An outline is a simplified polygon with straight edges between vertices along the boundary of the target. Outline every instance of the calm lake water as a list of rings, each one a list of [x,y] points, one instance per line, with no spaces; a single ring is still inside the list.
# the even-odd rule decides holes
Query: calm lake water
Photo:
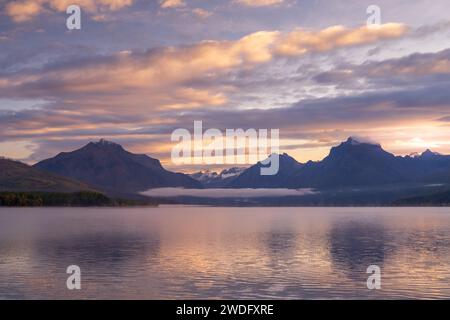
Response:
[[[176,299],[259,298],[308,299],[450,298],[450,209],[441,208],[228,208],[187,207],[163,207],[157,208],[111,209],[0,209],[0,299],[96,299],[100,298],[113,299]],[[69,291],[66,287],[66,268],[70,265],[79,265],[82,273],[82,291]],[[382,271],[382,290],[369,291],[366,285],[368,265],[378,265]]]

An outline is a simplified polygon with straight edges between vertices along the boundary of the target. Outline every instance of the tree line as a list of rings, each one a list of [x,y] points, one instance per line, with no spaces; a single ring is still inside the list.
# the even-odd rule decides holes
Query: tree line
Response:
[[[0,192],[0,206],[21,207],[34,207],[59,206],[63,207],[90,206],[110,206],[131,205],[131,203],[124,201],[112,199],[100,193],[87,191],[81,191],[83,192],[69,193],[45,192]]]

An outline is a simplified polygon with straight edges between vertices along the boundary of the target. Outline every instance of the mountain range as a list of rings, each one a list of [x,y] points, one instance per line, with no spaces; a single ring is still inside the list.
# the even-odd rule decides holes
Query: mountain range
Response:
[[[415,156],[396,156],[384,150],[380,144],[365,142],[352,137],[331,149],[329,155],[320,161],[311,161],[300,163],[286,153],[280,155],[280,165],[278,174],[271,176],[261,176],[260,169],[264,165],[260,162],[247,168],[231,168],[218,173],[207,171],[191,174],[175,173],[165,169],[158,160],[142,154],[133,154],[118,144],[104,140],[89,143],[80,149],[70,152],[65,152],[31,166],[11,160],[0,159],[0,191],[45,191],[72,192],[92,190],[115,196],[138,196],[141,192],[155,188],[184,188],[191,189],[214,188],[247,188],[260,189],[275,188],[290,189],[311,188],[319,191],[320,196],[303,197],[314,204],[328,204],[332,198],[335,203],[363,203],[377,199],[381,202],[400,199],[407,196],[426,197],[433,191],[443,194],[450,189],[450,156],[438,154],[429,150]],[[442,195],[431,199],[438,199],[442,204]],[[354,190],[365,190],[363,194]]]
[[[354,138],[350,139],[331,149],[330,154],[321,161],[310,161],[304,164],[298,162],[287,154],[280,155],[280,166],[278,174],[273,176],[260,176],[260,169],[262,164],[258,163],[243,172],[226,187],[235,188],[305,188],[328,189],[355,187],[371,187],[396,184],[450,184],[450,156],[443,155],[427,150],[420,155],[412,156],[396,156],[386,151],[378,144],[361,142]]]
[[[290,180],[290,177],[301,169],[303,165],[287,154],[285,153],[279,156],[279,169],[277,175],[261,175],[261,167],[263,167],[260,161],[255,165],[245,170],[241,174],[224,187],[231,188],[286,188]]]
[[[154,188],[167,187],[202,188],[201,183],[184,174],[171,172],[163,168],[159,160],[150,157],[142,154],[134,154],[125,150],[121,145],[104,140],[96,142],[91,142],[80,149],[71,152],[61,153],[54,157],[40,162],[34,165],[36,169],[80,181],[103,191],[114,194],[131,194]]]
[[[208,170],[204,171],[196,172],[198,173],[190,174],[189,176],[198,181],[206,188],[222,188],[231,184],[233,180],[237,179],[241,173],[245,171],[248,168],[233,167],[228,169],[223,170],[219,173],[213,172]]]

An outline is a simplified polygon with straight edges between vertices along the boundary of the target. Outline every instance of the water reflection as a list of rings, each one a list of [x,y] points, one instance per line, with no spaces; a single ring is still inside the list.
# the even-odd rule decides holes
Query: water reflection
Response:
[[[298,245],[299,239],[297,234],[293,232],[282,232],[274,231],[264,233],[261,240],[261,246],[264,247],[265,252],[264,254],[268,256],[273,264],[287,265],[292,258],[295,254],[296,246]]]
[[[55,241],[54,239],[44,239],[36,243],[33,249],[33,253],[36,259],[43,263],[47,261],[58,261],[60,265],[67,266],[73,264],[82,264],[86,270],[104,270],[110,268],[111,271],[123,269],[123,266],[131,263],[140,264],[158,255],[160,247],[160,240],[157,235],[151,234],[142,236],[136,234],[126,233],[122,234],[109,232],[100,234],[86,234],[72,235]]]
[[[130,299],[137,298],[167,299],[218,298],[337,298],[450,298],[450,210],[444,209],[372,209],[304,208],[221,208],[161,207],[163,208],[110,210],[102,209],[1,209],[0,214],[0,298],[67,298],[71,299],[120,298]],[[82,291],[68,291],[65,286],[67,265],[78,264],[82,270]],[[373,264],[379,265],[383,272],[382,291],[369,291],[366,287],[366,268]]]
[[[393,253],[395,249],[393,245],[392,237],[381,223],[372,220],[370,223],[352,220],[350,221],[336,221],[332,224],[329,236],[330,252],[333,263],[335,269],[341,271],[349,278],[356,281],[366,281],[367,277],[366,270],[369,265],[376,265],[383,269],[388,255]]]

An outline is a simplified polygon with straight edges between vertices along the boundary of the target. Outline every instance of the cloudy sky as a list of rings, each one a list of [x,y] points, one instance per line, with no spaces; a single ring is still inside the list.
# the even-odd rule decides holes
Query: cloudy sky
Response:
[[[450,20],[448,0],[376,0],[72,0],[0,0],[0,155],[32,163],[64,151],[70,151],[100,137],[115,141],[134,152],[146,153],[161,160],[168,168],[182,170],[170,162],[171,134],[175,128],[192,128],[194,120],[202,120],[204,128],[230,129],[235,128],[280,129],[281,149],[301,161],[323,159],[330,147],[351,136],[368,137],[381,143],[386,150],[400,155],[423,151],[426,147],[450,155]],[[66,7],[77,3],[82,9],[82,29],[69,31],[66,27]],[[367,27],[367,7],[374,4],[381,8],[381,26]]]

